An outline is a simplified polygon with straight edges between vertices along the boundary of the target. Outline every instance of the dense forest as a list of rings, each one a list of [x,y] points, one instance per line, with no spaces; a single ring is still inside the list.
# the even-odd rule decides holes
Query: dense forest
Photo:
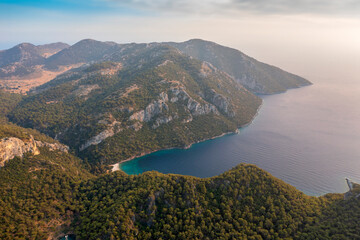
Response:
[[[2,217],[0,221],[0,239],[45,239],[49,236],[55,238],[72,233],[79,239],[360,239],[359,231],[360,199],[356,198],[360,189],[358,185],[344,201],[344,194],[330,194],[320,197],[309,197],[294,188],[253,165],[242,164],[219,176],[205,179],[178,175],[149,172],[136,176],[131,176],[119,171],[95,177],[86,170],[80,160],[68,154],[43,150],[41,155],[13,159],[0,169],[0,213]]]
[[[22,158],[16,158],[6,163],[5,167],[0,168],[0,239],[46,239],[50,236],[63,231],[70,225],[73,217],[75,203],[75,190],[80,182],[93,176],[82,167],[82,161],[72,155],[58,152],[52,152],[42,147],[40,155],[36,156],[27,155]]]

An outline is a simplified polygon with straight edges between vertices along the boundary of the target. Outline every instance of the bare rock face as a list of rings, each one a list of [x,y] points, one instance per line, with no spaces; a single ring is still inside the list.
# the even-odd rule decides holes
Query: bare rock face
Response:
[[[235,113],[231,110],[231,106],[230,99],[228,99],[222,95],[217,93],[213,88],[211,91],[212,98],[211,96],[211,99],[212,103],[219,109],[228,115],[228,116],[233,117],[235,116]]]
[[[0,140],[0,167],[4,166],[5,162],[14,158],[15,157],[22,157],[26,153],[31,153],[34,155],[40,154],[38,147],[48,147],[50,151],[59,150],[63,152],[68,152],[69,147],[65,145],[57,143],[50,143],[38,141],[34,140],[33,136],[30,135],[29,139],[22,140],[18,138],[14,137],[10,137],[4,138]]]
[[[106,139],[110,137],[123,130],[123,129],[119,127],[122,124],[114,119],[112,123],[108,124],[107,125],[107,129],[104,130],[95,136],[91,138],[82,145],[79,149],[81,151],[91,146],[92,145],[96,145],[100,143]]]
[[[151,119],[157,115],[166,111],[169,109],[167,104],[166,103],[168,100],[168,95],[164,92],[162,92],[159,96],[160,99],[151,103],[143,110],[137,112],[130,116],[129,120],[135,120],[147,122],[151,121]]]
[[[207,103],[202,105],[202,104],[191,98],[188,101],[187,107],[194,116],[201,115],[203,115],[213,113],[217,115],[219,115],[219,113],[217,109],[214,105]]]
[[[57,143],[50,143],[38,141],[34,140],[33,136],[30,135],[29,139],[22,140],[18,138],[14,137],[10,137],[4,138],[0,140],[0,167],[4,166],[5,162],[14,158],[15,157],[23,157],[24,154],[29,152],[35,155],[39,155],[40,151],[37,147],[47,147],[51,151],[58,150],[64,152],[68,152],[69,147],[65,145]]]
[[[170,100],[172,103],[183,100],[186,100],[190,98],[189,94],[185,91],[185,87],[183,86],[177,86],[179,87],[174,87],[170,89],[173,96]]]
[[[210,114],[214,114],[219,115],[219,112],[216,106],[201,99],[199,100],[204,103],[201,103],[194,99],[186,92],[185,87],[180,85],[175,87],[170,88],[169,94],[171,98],[169,100],[169,95],[165,92],[160,93],[158,100],[152,102],[143,110],[136,112],[130,116],[129,120],[136,120],[140,122],[149,122],[154,120],[154,123],[152,127],[154,129],[158,128],[160,125],[168,123],[173,120],[177,118],[176,114],[173,116],[168,116],[169,108],[167,102],[175,103],[180,102],[184,104],[185,110],[189,113],[189,117],[182,123],[192,122],[194,116]],[[227,99],[221,95],[213,93],[215,101],[214,102],[227,111],[228,105]]]
[[[24,141],[18,138],[13,137],[5,138],[1,139],[0,144],[0,167],[3,167],[6,161],[10,160],[17,156],[18,157],[22,157],[25,153],[30,152],[36,155],[40,154],[40,152],[37,147],[36,143],[33,138],[32,135],[29,140]]]
[[[171,102],[184,101],[188,110],[190,111],[192,115],[196,116],[199,115],[203,115],[213,113],[217,115],[219,115],[217,108],[213,105],[209,103],[202,104],[197,101],[191,97],[190,96],[186,91],[184,86],[177,86],[179,87],[175,87],[171,88],[171,91],[172,97],[170,100]]]
[[[97,135],[88,140],[88,141],[81,146],[79,150],[82,151],[92,145],[96,145],[100,143],[107,138],[113,136],[115,133],[113,129],[111,128],[109,129],[107,129],[101,132]]]

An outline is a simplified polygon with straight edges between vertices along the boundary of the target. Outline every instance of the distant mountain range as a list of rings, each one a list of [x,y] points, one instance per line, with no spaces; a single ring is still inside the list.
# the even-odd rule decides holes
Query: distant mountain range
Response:
[[[0,78],[23,77],[30,74],[35,72],[35,66],[39,65],[43,65],[48,57],[64,49],[69,47],[69,45],[64,43],[55,43],[36,46],[30,43],[23,43],[16,46],[8,50],[0,51]]]
[[[195,39],[180,43],[175,43],[171,42],[165,43],[137,44],[133,43],[127,44],[118,44],[114,42],[102,42],[89,39],[85,39],[71,46],[64,43],[57,43],[37,46],[27,43],[20,44],[8,50],[0,51],[0,79],[14,79],[35,78],[41,76],[39,69],[50,71],[58,71],[63,67],[71,68],[80,64],[85,64],[110,60],[111,61],[122,62],[137,51],[148,46],[161,45],[166,45],[174,47],[183,53],[196,59],[210,63],[218,69],[228,74],[252,92],[260,94],[272,94],[286,91],[288,89],[309,85],[310,82],[298,76],[286,72],[276,67],[262,63],[248,56],[237,50],[219,45],[215,43],[198,39]],[[35,76],[30,75],[37,72],[39,73]]]

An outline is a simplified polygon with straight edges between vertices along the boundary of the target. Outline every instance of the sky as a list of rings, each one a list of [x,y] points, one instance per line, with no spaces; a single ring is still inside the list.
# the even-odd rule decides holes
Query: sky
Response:
[[[38,0],[0,0],[0,49],[6,49],[22,42],[29,42],[35,44],[41,44],[60,41],[73,44],[82,39],[90,38],[102,41],[114,41],[119,43],[165,41],[183,41],[195,38],[200,38],[236,48],[255,58],[310,78],[316,78],[328,73],[328,77],[333,76],[340,77],[346,74],[353,76],[360,67],[360,1],[356,0],[196,0]],[[338,67],[342,68],[338,72],[334,72],[334,68]]]

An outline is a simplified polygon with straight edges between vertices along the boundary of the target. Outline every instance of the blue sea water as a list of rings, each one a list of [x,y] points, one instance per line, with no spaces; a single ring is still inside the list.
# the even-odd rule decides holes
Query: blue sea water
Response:
[[[268,96],[263,96],[263,105],[258,115],[250,126],[240,129],[240,134],[233,134],[196,144],[189,149],[183,150],[179,149],[165,150],[154,153],[120,164],[120,168],[128,174],[137,174],[147,171],[154,170],[164,173],[172,173],[196,176],[204,178],[214,176],[222,173],[241,163],[248,163],[255,164],[307,194],[317,196],[332,192],[343,192],[347,191],[345,176],[360,183],[360,106],[360,84],[325,82],[321,82],[311,86],[290,90],[286,93]]]

